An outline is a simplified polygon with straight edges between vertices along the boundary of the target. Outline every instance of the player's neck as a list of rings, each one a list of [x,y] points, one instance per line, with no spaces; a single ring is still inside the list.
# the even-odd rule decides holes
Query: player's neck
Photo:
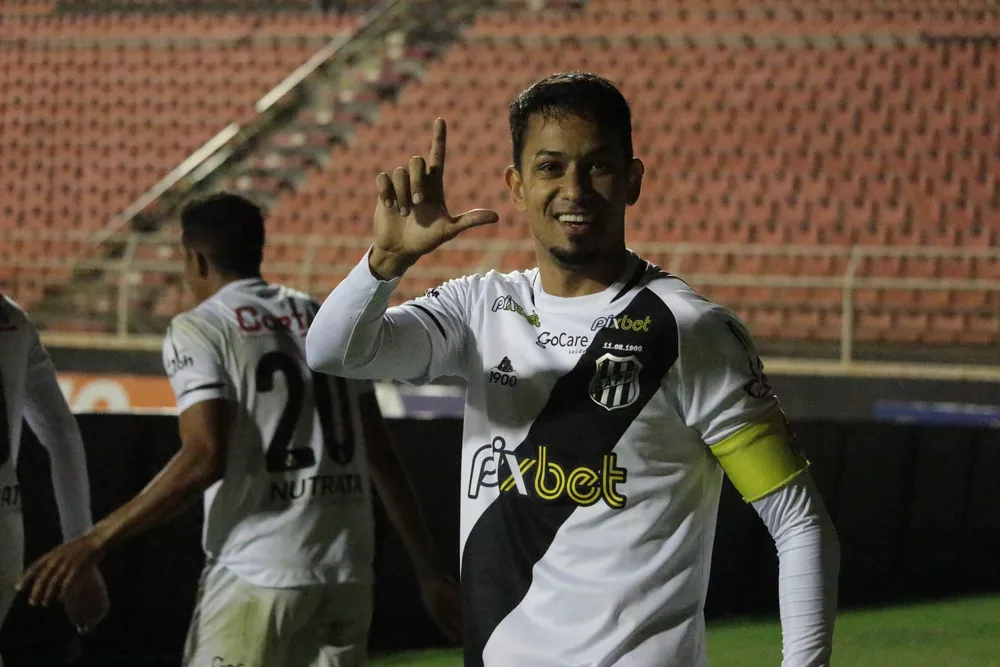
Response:
[[[547,295],[563,298],[572,298],[602,292],[617,281],[625,269],[629,256],[627,251],[623,246],[620,251],[603,257],[599,260],[581,267],[569,267],[561,266],[549,257],[539,257],[538,267],[542,288]]]

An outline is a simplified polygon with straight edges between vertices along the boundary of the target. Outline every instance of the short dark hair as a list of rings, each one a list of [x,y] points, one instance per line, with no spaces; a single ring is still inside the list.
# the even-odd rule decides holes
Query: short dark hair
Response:
[[[186,204],[181,212],[182,244],[205,253],[221,273],[248,277],[259,275],[265,241],[264,217],[261,209],[251,201],[239,195],[224,192],[209,195]]]
[[[531,116],[537,113],[548,115],[570,114],[590,119],[602,126],[613,130],[617,135],[627,159],[631,161],[633,154],[631,112],[628,102],[618,88],[609,80],[594,74],[581,72],[567,72],[552,75],[536,82],[521,93],[509,106],[509,121],[511,134],[514,166],[520,170],[528,123]]]

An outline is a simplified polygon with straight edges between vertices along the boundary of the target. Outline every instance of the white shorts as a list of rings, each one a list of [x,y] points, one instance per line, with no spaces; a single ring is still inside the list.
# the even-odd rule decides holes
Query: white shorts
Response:
[[[220,564],[208,564],[203,573],[184,652],[183,667],[360,667],[365,664],[368,634],[372,610],[372,587],[362,584],[343,584],[288,588],[265,588],[248,583]]]
[[[5,619],[14,601],[16,594],[14,587],[23,570],[24,542],[22,516],[20,512],[6,512],[0,514],[0,627],[2,627]],[[0,667],[4,664],[1,655],[0,657]]]

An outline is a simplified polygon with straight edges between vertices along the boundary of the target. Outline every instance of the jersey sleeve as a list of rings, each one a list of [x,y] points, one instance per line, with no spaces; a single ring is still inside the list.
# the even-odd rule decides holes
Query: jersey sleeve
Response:
[[[165,370],[176,398],[177,408],[180,413],[200,402],[221,398],[232,398],[231,382],[224,368],[221,347],[214,339],[213,332],[208,324],[191,312],[174,317],[166,334],[163,345],[163,361]]]
[[[34,326],[28,322],[25,328],[30,336],[26,372],[24,418],[39,442],[48,451],[54,493],[64,540],[75,538],[90,529],[92,524],[88,470],[83,440],[78,424],[58,383],[56,369]]]
[[[437,287],[430,289],[422,296],[398,306],[395,310],[405,312],[416,318],[426,329],[431,345],[431,355],[425,376],[414,380],[427,382],[445,376],[466,376],[466,358],[469,328],[468,324],[470,296],[474,288],[473,277],[467,277],[448,281]]]
[[[808,467],[809,463],[798,447],[764,371],[751,338],[745,327],[733,314],[721,307],[710,304],[705,308],[678,317],[679,348],[680,402],[685,422],[699,433],[744,499],[749,502],[759,499],[786,485]]]
[[[401,278],[384,281],[371,274],[367,253],[327,297],[310,326],[306,339],[306,354],[309,365],[314,370],[347,378],[383,379],[422,384],[444,375],[464,375],[466,330],[467,279],[453,281],[401,306],[389,307],[389,301]]]

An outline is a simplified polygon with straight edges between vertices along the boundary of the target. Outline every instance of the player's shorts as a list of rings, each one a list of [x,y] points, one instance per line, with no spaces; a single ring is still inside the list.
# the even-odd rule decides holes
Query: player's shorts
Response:
[[[14,586],[22,573],[24,542],[22,516],[20,512],[2,512],[0,516],[0,627],[2,627],[5,619],[14,601],[16,593]],[[4,664],[0,655],[0,667]]]
[[[183,667],[360,667],[365,664],[368,633],[372,610],[371,586],[362,584],[342,584],[289,588],[267,588],[254,585],[240,578],[222,565],[209,563],[203,573],[184,652]]]

